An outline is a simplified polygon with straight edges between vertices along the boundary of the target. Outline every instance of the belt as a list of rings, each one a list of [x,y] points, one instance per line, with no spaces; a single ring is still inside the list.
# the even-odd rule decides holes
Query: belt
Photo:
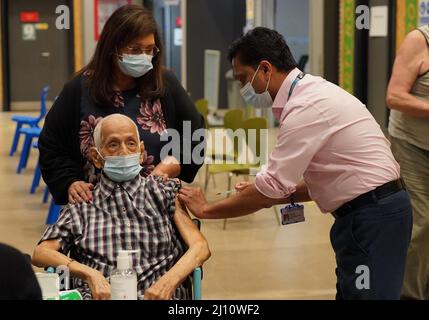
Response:
[[[331,214],[337,219],[343,217],[347,215],[353,211],[361,208],[368,205],[377,203],[377,201],[390,196],[402,190],[406,189],[405,183],[402,179],[398,179],[398,180],[387,183],[384,185],[379,187],[374,190],[364,194],[351,201],[346,203],[334,212]]]

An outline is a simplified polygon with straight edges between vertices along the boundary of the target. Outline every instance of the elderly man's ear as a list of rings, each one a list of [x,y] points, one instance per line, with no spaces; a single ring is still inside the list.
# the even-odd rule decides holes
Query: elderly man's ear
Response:
[[[90,154],[91,160],[94,165],[97,169],[102,169],[103,167],[103,162],[104,162],[99,153],[95,147],[94,147],[90,149]]]

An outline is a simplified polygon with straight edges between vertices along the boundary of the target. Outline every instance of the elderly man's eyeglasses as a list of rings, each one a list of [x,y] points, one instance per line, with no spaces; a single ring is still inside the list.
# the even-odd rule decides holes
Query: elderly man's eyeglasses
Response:
[[[154,57],[160,52],[160,49],[155,46],[144,47],[136,46],[129,46],[125,48],[124,53],[127,54],[138,55],[145,54],[150,55]]]

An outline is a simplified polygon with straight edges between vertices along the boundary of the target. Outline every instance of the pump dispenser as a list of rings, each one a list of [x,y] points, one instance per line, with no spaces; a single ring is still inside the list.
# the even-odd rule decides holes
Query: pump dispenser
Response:
[[[137,251],[133,251],[119,250],[117,258],[117,268],[112,273],[110,277],[111,287],[111,300],[137,300],[137,276],[136,272],[132,268],[132,263],[131,254],[139,252]]]

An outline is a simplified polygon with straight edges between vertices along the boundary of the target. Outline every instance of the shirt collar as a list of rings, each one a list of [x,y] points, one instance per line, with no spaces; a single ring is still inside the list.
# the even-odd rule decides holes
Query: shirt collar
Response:
[[[132,180],[128,181],[121,184],[122,188],[129,194],[132,199],[134,199],[136,196],[140,186],[143,178],[142,178],[140,174],[139,174]]]
[[[101,177],[99,184],[99,196],[104,200],[111,195],[116,188],[120,188],[124,190],[129,194],[131,198],[135,198],[140,185],[142,177],[138,175],[132,180],[121,183],[114,182],[110,179],[102,172]]]
[[[288,101],[289,92],[294,81],[302,71],[297,68],[296,68],[291,71],[290,72],[286,78],[281,86],[273,104],[274,109],[275,108],[284,108],[284,107]]]

